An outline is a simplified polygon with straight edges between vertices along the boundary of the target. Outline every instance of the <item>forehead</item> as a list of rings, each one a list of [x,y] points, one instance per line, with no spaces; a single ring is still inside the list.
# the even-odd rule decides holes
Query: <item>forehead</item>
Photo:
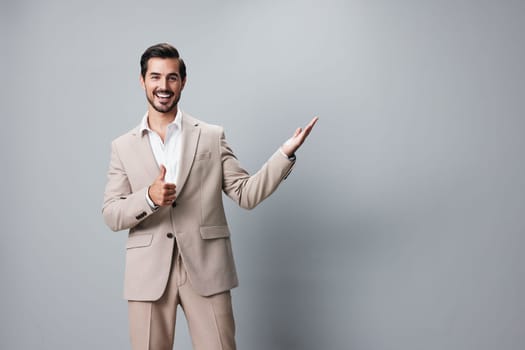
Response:
[[[163,58],[153,57],[148,60],[147,65],[147,73],[160,73],[162,74],[179,73],[179,60],[175,58]]]

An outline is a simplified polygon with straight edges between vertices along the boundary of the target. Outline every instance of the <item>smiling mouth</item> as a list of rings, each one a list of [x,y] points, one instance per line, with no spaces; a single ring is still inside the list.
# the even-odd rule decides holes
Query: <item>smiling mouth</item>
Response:
[[[159,91],[154,93],[155,96],[161,99],[168,99],[172,97],[173,95],[173,93],[168,91]]]

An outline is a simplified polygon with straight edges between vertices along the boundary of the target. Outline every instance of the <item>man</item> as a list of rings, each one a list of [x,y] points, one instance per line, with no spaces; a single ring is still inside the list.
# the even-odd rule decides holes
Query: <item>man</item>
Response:
[[[148,102],[148,109],[140,125],[112,142],[112,151],[104,197],[103,214],[106,223],[114,231],[129,229],[127,244],[124,295],[128,302],[131,342],[133,350],[157,350],[172,349],[176,316],[176,307],[180,304],[186,316],[194,348],[203,350],[224,349],[235,349],[235,329],[231,303],[230,290],[238,284],[232,253],[229,231],[222,203],[222,191],[244,208],[251,209],[271,194],[288,175],[295,161],[294,154],[307,137],[317,120],[313,119],[304,129],[298,128],[293,136],[278,149],[256,174],[250,176],[241,166],[226,141],[221,127],[207,124],[181,111],[177,106],[186,81],[186,68],[176,49],[168,44],[158,44],[147,49],[142,55],[140,80]]]

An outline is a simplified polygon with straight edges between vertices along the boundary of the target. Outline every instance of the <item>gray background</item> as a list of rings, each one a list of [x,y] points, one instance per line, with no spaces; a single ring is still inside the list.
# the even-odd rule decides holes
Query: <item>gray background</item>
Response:
[[[2,1],[0,7],[2,84],[0,110],[2,118],[1,157],[2,234],[0,276],[0,349],[127,349],[127,305],[121,298],[126,233],[113,233],[105,227],[100,213],[111,140],[138,124],[147,104],[138,82],[140,53],[151,44],[166,41],[178,47],[187,63],[189,78],[181,103],[183,109],[204,120],[225,126],[230,144],[247,169],[254,172],[293,131],[318,113],[321,121],[299,153],[297,167],[278,192],[253,211],[245,211],[226,201],[241,285],[233,291],[239,349],[355,349],[360,350],[415,349],[522,349],[525,342],[525,260],[524,253],[525,166],[523,161],[525,94],[525,5],[523,1],[154,1],[18,1]],[[179,318],[175,345],[190,349],[184,317]]]

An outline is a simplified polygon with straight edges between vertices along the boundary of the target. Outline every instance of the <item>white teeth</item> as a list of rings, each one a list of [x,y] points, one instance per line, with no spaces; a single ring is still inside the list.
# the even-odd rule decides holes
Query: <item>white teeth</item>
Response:
[[[165,93],[157,93],[156,95],[161,98],[168,98],[172,95]]]

